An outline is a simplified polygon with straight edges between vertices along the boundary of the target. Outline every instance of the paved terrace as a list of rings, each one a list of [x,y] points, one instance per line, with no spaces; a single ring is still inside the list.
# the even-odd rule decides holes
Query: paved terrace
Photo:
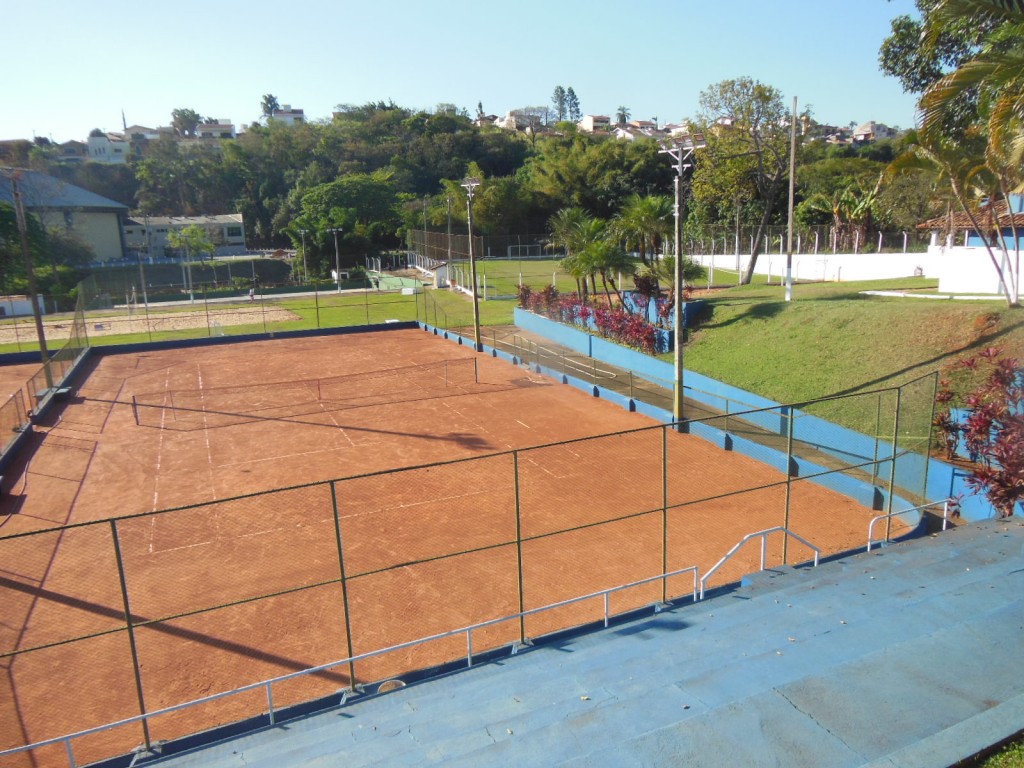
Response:
[[[214,768],[304,766],[704,766],[948,766],[1020,731],[1024,722],[1024,520],[979,523],[807,568],[766,570],[738,588],[605,629],[544,642],[526,651],[288,722],[158,760],[160,766]]]

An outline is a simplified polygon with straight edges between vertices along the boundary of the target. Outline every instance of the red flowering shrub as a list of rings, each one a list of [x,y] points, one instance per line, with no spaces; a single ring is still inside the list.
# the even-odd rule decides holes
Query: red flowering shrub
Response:
[[[936,398],[938,407],[934,421],[949,457],[954,455],[961,439],[975,465],[967,479],[967,484],[976,493],[984,493],[1002,518],[1011,516],[1017,503],[1024,499],[1024,375],[1017,360],[1002,357],[1000,348],[989,348],[975,356],[960,361],[959,366],[964,370],[985,377],[962,400],[968,414],[962,425],[951,415],[956,396],[949,381],[943,380]]]

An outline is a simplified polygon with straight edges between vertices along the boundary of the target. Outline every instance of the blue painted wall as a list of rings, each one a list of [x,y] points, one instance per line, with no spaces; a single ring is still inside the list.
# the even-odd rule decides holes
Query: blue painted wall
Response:
[[[878,459],[877,476],[887,485],[891,471],[892,446],[890,441],[879,441],[857,432],[691,371],[684,373],[685,396],[719,410],[739,415],[765,428],[786,435],[790,416],[794,419],[794,438],[810,444],[849,463],[862,463]],[[631,370],[636,375],[661,386],[672,387],[674,365],[517,308],[513,317],[516,325],[563,345],[613,365]],[[972,495],[966,484],[967,472],[939,460],[911,454],[896,460],[895,479],[897,486],[919,489],[927,471],[925,494],[929,500],[939,500],[963,494],[961,514],[968,521],[995,517],[995,510],[984,497]],[[759,444],[745,447],[742,439],[730,435],[732,448],[766,462],[785,472],[785,456],[778,451],[780,458],[767,456],[765,447]],[[846,489],[834,488],[868,505],[878,499],[873,485],[844,477],[841,483]],[[704,425],[692,424],[690,431],[720,445],[724,445],[724,433],[713,423]],[[665,422],[673,420],[669,412],[636,401],[631,409]],[[826,471],[803,462],[802,474]],[[586,391],[594,390],[592,383],[579,381],[578,387]],[[774,409],[760,414],[743,413],[754,409]],[[561,374],[552,370],[549,374],[557,379]],[[908,501],[898,500],[903,506],[912,506]],[[847,479],[855,485],[847,487]]]

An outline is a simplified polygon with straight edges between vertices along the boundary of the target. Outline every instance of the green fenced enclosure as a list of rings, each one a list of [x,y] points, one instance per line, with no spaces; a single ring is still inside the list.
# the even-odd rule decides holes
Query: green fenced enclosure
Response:
[[[0,659],[20,675],[47,674],[64,694],[53,703],[66,709],[94,699],[92,678],[59,679],[63,659],[87,658],[119,686],[101,688],[110,721],[188,701],[190,689],[167,683],[168,664],[179,670],[175,680],[203,679],[212,691],[225,691],[303,668],[343,659],[693,566],[704,575],[733,544],[753,532],[783,526],[831,556],[866,545],[869,519],[893,510],[894,498],[927,451],[919,417],[935,386],[924,380],[904,387],[842,398],[863,401],[858,410],[877,413],[880,433],[891,427],[890,441],[878,441],[876,458],[853,454],[845,445],[826,445],[812,427],[816,403],[800,404],[803,422],[789,405],[691,420],[683,426],[659,426],[371,474],[0,538],[0,559],[9,569],[61,548],[61,575],[67,591],[24,633],[16,626],[36,596],[22,583],[0,581],[0,599],[6,607],[8,631],[0,631]],[[466,654],[462,639],[448,637],[363,660],[275,691],[275,703],[284,706],[450,662]],[[473,635],[476,654],[601,619],[603,602],[596,599],[501,623]],[[692,595],[693,578],[683,575],[612,594],[612,614]],[[123,749],[195,731],[196,723],[173,713],[123,734]],[[204,728],[253,716],[266,706],[260,696],[241,696],[199,708]],[[815,554],[798,541],[776,536],[766,546],[767,566],[807,562]],[[742,550],[716,574],[711,589],[733,582],[759,567],[757,549]],[[883,503],[865,506],[826,489],[874,486]],[[228,393],[234,407],[258,408],[262,392]],[[919,521],[915,518],[893,521],[885,538],[907,534]],[[789,470],[808,461],[808,445],[821,460],[813,472]],[[729,449],[729,440],[751,442],[744,455]]]
[[[43,316],[45,330],[50,348],[68,342],[73,333],[87,334],[91,345],[101,345],[210,337],[271,334],[282,331],[309,330],[380,324],[395,321],[425,320],[424,305],[430,304],[432,321],[435,306],[458,322],[464,317],[472,324],[472,306],[467,297],[446,290],[426,299],[419,289],[388,288],[368,278],[358,282],[358,288],[314,290],[302,294],[257,292],[251,300],[246,291],[242,296],[224,297],[198,290],[172,304],[153,304],[137,294],[137,302],[111,304],[110,294],[98,290],[90,279],[81,283],[76,293],[80,303],[78,312]],[[0,349],[13,352],[38,349],[36,330],[31,316],[0,319]],[[485,322],[510,322],[511,303],[491,303],[481,310]]]

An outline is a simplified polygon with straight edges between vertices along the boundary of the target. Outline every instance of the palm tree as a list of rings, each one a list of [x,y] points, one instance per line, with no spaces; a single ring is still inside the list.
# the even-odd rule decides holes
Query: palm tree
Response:
[[[928,15],[924,32],[926,41],[935,42],[945,27],[959,18],[967,17],[997,25],[982,43],[981,51],[954,71],[934,83],[921,98],[922,132],[929,140],[941,128],[947,107],[965,91],[976,89],[981,94],[980,105],[986,120],[991,152],[997,156],[1016,155],[1017,167],[1024,147],[1024,17],[1024,4],[1007,0],[942,0]]]
[[[624,124],[630,119],[631,113],[628,107],[624,106],[619,106],[616,112],[616,118],[618,124]]]
[[[548,248],[564,248],[566,256],[560,262],[560,267],[574,277],[577,283],[577,291],[580,296],[584,296],[586,292],[586,284],[583,278],[582,263],[578,257],[578,252],[580,248],[579,235],[580,224],[590,217],[582,208],[576,207],[562,209],[549,219],[550,238],[545,243]]]
[[[618,244],[611,240],[603,238],[589,244],[584,251],[586,260],[592,271],[600,275],[609,306],[611,308],[612,304],[609,288],[609,273],[613,275],[611,284],[621,305],[622,295],[615,280],[614,275],[624,272],[632,274],[635,267],[635,263]]]
[[[606,241],[608,233],[608,224],[605,220],[591,216],[586,216],[576,224],[573,235],[577,251],[577,268],[582,276],[585,286],[588,278],[590,283],[590,290],[592,294],[597,295],[596,276],[598,271],[596,258],[597,254],[593,247],[597,243]]]
[[[657,247],[661,239],[669,233],[672,227],[673,201],[669,196],[657,195],[642,196],[634,193],[626,201],[621,211],[615,218],[613,225],[616,233],[622,240],[626,248],[639,251],[644,264],[648,264],[648,253],[652,262],[656,260]]]
[[[1006,176],[991,168],[991,155],[977,138],[972,141],[970,137],[959,141],[941,137],[934,133],[921,132],[918,137],[919,141],[890,164],[886,172],[888,176],[907,171],[925,168],[938,169],[941,180],[948,182],[955,198],[968,218],[973,229],[980,235],[1001,284],[1008,306],[1019,306],[1020,265],[1017,259],[1010,260],[1006,239],[1001,236],[1002,229],[998,220],[996,202],[1001,195],[1006,201]],[[985,235],[992,232],[1000,233],[992,238]]]

